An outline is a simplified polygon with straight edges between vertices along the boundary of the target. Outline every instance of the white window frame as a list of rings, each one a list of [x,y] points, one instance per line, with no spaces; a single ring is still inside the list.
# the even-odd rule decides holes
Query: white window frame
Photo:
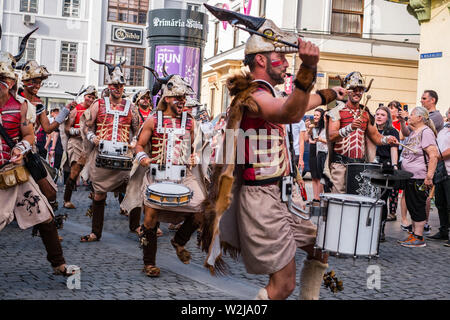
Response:
[[[38,43],[38,39],[34,38],[29,38],[25,52],[21,60],[19,60],[18,65],[23,64],[30,60],[38,60],[37,57],[38,49],[37,51]],[[35,58],[31,59],[28,56],[29,45],[31,41],[34,41],[34,57]],[[23,37],[19,37],[18,40],[17,51],[23,38]]]
[[[80,48],[79,43],[70,41],[62,41],[60,42],[59,53],[59,65],[58,70],[60,71],[58,72],[74,74],[72,73],[78,73],[79,67],[80,69],[79,62],[79,58],[81,58],[79,54],[78,55]],[[76,45],[76,52],[74,53],[77,58],[77,60],[75,65],[75,69],[74,71],[66,70],[68,69],[62,70],[62,64],[61,66],[63,51],[62,53],[63,43],[74,44]],[[69,67],[70,69],[70,64]]]
[[[23,13],[38,14],[39,12],[39,0],[20,0],[19,7],[19,11]],[[36,10],[35,12],[29,11],[29,10],[31,6],[31,2],[34,1],[36,2]],[[26,1],[28,2],[27,6],[28,10],[22,10],[22,1]]]
[[[78,15],[73,15],[74,5],[73,3],[75,0],[62,0],[62,4],[61,13],[62,17],[71,18],[80,18],[81,16],[82,4],[82,0],[77,0],[78,2]],[[67,1],[69,1],[70,2],[69,7],[69,14],[67,15],[65,15],[65,5]]]
[[[189,1],[186,5],[187,10],[191,10],[194,11],[199,12],[200,10],[201,5],[196,3],[189,3]],[[191,6],[192,8],[190,9],[189,7]]]

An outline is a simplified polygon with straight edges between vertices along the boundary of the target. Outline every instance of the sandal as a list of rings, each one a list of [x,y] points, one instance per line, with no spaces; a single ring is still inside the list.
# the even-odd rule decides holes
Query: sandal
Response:
[[[71,266],[65,266],[63,271],[58,267],[54,267],[53,270],[53,275],[61,275],[65,277],[67,277],[71,276],[75,274],[81,270],[81,268],[75,265],[69,265]],[[69,272],[68,271],[68,267],[73,271]]]
[[[143,269],[143,272],[149,277],[159,277],[160,275],[160,269],[158,267],[150,265],[145,265]]]
[[[69,201],[70,202],[65,202],[63,206],[64,208],[69,209],[76,209],[75,205],[71,202]]]
[[[191,259],[191,255],[189,251],[188,251],[183,247],[179,245],[172,239],[171,242],[172,246],[175,248],[176,252],[177,255],[181,262],[182,262],[185,264],[189,264]],[[180,248],[182,248],[182,250],[177,250]]]
[[[80,242],[94,242],[99,241],[97,237],[94,235],[88,234],[90,235],[83,236],[81,237]]]

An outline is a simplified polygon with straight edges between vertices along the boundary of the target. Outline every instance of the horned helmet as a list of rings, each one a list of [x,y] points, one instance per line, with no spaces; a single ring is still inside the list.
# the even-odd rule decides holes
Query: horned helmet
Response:
[[[251,35],[246,43],[245,50],[246,55],[251,54],[276,51],[274,52],[290,53],[297,52],[298,49],[273,40],[268,39],[254,33],[257,32],[271,38],[288,42],[298,46],[298,36],[293,33],[284,31],[277,27],[273,21],[269,19],[259,17],[249,16],[236,12],[204,4],[207,9],[217,18],[222,21],[226,21],[233,25],[243,25]]]
[[[178,74],[169,75],[165,69],[165,62],[163,68],[163,77],[161,78],[155,70],[149,67],[143,66],[147,69],[151,71],[156,80],[154,85],[152,89],[152,95],[155,96],[160,93],[160,102],[165,98],[163,97],[186,96],[192,95],[196,94],[188,82]]]
[[[4,51],[0,51],[0,76],[12,79],[17,80],[17,76],[14,70],[16,69],[17,62],[22,58],[25,52],[26,46],[28,41],[30,37],[38,28],[37,28],[27,34],[22,40],[19,48],[19,52],[15,57],[8,52]],[[2,35],[2,30],[0,26],[0,40]]]
[[[100,65],[105,65],[108,71],[106,75],[105,83],[108,85],[115,84],[126,84],[125,75],[124,77],[123,70],[123,66],[127,60],[125,57],[125,60],[115,65],[105,62],[96,60],[91,58],[92,61]]]
[[[149,89],[144,89],[139,91],[133,96],[133,100],[132,100],[134,104],[137,104],[138,101],[142,99],[142,98],[148,94],[149,98],[151,97],[151,94]]]
[[[98,95],[98,92],[95,86],[93,85],[89,85],[85,90],[84,95],[94,95],[97,99]]]
[[[349,73],[343,80],[338,77],[340,79],[342,87],[348,90],[351,90],[359,87],[364,89],[364,93],[369,91],[373,81],[373,79],[370,81],[368,86],[366,87],[365,81],[361,73],[357,71],[356,71]]]
[[[39,78],[43,80],[47,79],[51,75],[48,71],[46,67],[42,65],[39,65],[36,60],[31,60],[25,63],[25,65],[17,66],[16,69],[18,69],[22,70],[22,78],[21,76],[22,81],[30,80]]]

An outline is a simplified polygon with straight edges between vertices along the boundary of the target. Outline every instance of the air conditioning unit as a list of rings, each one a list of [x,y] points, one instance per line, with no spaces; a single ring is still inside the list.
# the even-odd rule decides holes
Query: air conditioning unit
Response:
[[[24,14],[22,19],[24,24],[27,25],[34,25],[36,21],[35,15],[28,14]]]

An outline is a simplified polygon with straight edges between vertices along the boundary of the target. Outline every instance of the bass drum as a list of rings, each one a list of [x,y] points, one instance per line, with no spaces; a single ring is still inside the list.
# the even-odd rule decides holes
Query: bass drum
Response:
[[[346,194],[351,194],[358,195],[375,198],[379,196],[381,190],[376,186],[372,185],[369,178],[363,177],[361,174],[366,170],[381,169],[381,164],[371,163],[350,163],[345,166],[347,167],[346,174]]]

